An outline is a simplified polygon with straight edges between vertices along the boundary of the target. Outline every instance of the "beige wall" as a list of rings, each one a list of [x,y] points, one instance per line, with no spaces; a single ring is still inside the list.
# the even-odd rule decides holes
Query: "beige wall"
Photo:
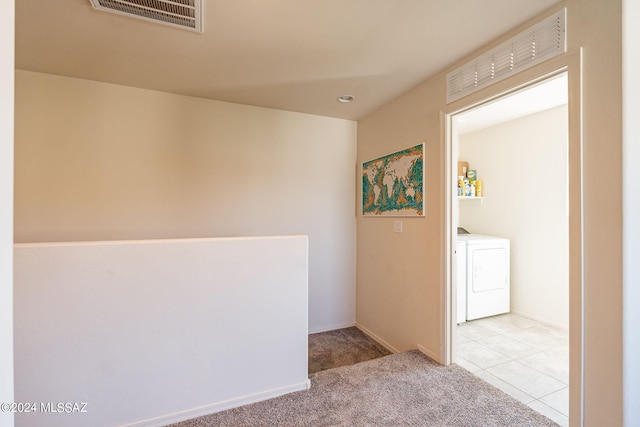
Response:
[[[307,234],[310,242],[310,330],[330,329],[354,323],[355,289],[355,234],[353,173],[356,145],[356,122],[201,99],[89,81],[17,70],[16,83],[15,237],[17,242],[34,242]]]
[[[0,0],[0,379],[0,402],[10,402],[14,401],[13,360],[13,281],[12,277],[13,265],[13,193],[14,107],[14,21],[15,7],[14,0]],[[12,413],[0,412],[0,427],[12,427],[14,418]]]
[[[573,65],[569,72],[570,114],[576,114],[581,97],[576,85],[580,74],[575,62],[580,48],[584,48],[583,96],[584,252],[584,425],[622,425],[622,294],[621,67],[621,1],[568,0],[560,4],[567,7],[569,51],[566,55],[531,69],[449,106],[445,105],[445,72],[440,73],[359,122],[358,129],[358,162],[363,161],[424,140],[427,146],[426,171],[426,218],[405,221],[405,234],[392,234],[392,219],[358,218],[357,295],[357,321],[385,341],[402,350],[422,346],[432,355],[443,355],[445,255],[446,239],[444,214],[445,142],[441,113],[456,108],[463,108],[550,70],[551,66]],[[572,281],[571,354],[571,419],[579,426],[580,410],[580,315],[581,298],[579,252],[573,249],[571,276],[578,279],[578,287]],[[569,158],[573,169],[572,200],[579,203],[579,158],[574,146]],[[579,245],[580,239],[580,219],[573,205],[573,220],[569,231]],[[574,123],[569,129],[575,137],[579,128]],[[485,49],[452,65],[451,69]]]
[[[439,105],[444,105],[444,77],[440,75],[429,80],[381,109],[358,122],[358,162],[361,163],[425,141],[425,217],[402,218],[404,233],[393,233],[394,218],[384,217],[358,217],[358,235],[356,321],[359,325],[398,352],[422,346],[434,357],[438,357],[440,351],[441,327],[441,277],[443,266],[440,254],[440,245],[444,236],[442,230],[442,146],[440,139],[440,116]],[[361,184],[359,184],[359,200],[361,200]]]
[[[477,200],[459,200],[459,225],[474,233],[504,237],[510,239],[511,311],[529,317],[564,328],[569,328],[569,293],[567,183],[567,153],[568,121],[567,106],[564,105],[464,135],[459,136],[459,159],[469,162],[470,169],[477,169],[479,176],[483,181],[485,198],[481,203]]]

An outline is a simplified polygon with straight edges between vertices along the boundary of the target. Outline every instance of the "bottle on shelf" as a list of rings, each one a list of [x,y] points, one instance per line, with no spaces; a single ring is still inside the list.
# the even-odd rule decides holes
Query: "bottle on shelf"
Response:
[[[457,197],[483,197],[483,184],[481,180],[477,179],[478,175],[477,170],[473,169],[469,169],[467,162],[458,162],[458,173],[462,175],[457,175]]]

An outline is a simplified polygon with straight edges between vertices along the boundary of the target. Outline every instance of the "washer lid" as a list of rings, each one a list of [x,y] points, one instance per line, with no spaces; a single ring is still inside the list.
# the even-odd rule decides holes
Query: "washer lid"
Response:
[[[501,242],[508,242],[508,239],[494,236],[483,235],[477,234],[470,234],[466,235],[458,235],[457,240],[466,242],[467,244],[486,243],[490,242],[494,243]]]

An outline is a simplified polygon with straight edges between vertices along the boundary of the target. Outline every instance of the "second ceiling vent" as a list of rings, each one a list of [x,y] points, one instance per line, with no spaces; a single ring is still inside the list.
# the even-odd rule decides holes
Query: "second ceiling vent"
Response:
[[[555,56],[565,53],[567,48],[566,39],[566,8],[557,12],[488,51],[447,74],[447,104],[454,101],[533,66],[541,63]]]
[[[202,33],[202,0],[90,0],[92,5],[96,9],[133,17],[181,28],[200,33]]]

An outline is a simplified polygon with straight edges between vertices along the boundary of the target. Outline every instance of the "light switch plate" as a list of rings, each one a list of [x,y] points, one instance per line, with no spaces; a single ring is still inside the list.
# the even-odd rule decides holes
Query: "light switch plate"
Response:
[[[402,233],[403,231],[403,222],[400,220],[395,220],[394,223],[394,233]]]

